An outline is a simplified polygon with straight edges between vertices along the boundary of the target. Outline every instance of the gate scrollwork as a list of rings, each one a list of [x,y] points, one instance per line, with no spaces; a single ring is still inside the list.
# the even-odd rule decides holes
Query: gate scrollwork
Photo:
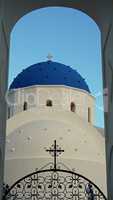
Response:
[[[106,200],[105,196],[99,188],[93,183],[85,177],[81,175],[67,169],[61,169],[57,167],[56,160],[56,156],[60,153],[64,151],[60,149],[60,150],[56,149],[57,146],[58,149],[58,145],[56,146],[56,140],[54,146],[55,147],[53,151],[52,147],[49,152],[54,156],[54,167],[52,168],[39,170],[32,173],[22,178],[15,183],[7,192],[3,198],[3,200]]]

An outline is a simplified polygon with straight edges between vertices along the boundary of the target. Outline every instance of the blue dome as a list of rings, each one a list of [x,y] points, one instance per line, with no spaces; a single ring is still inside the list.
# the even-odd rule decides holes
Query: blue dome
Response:
[[[11,85],[10,84],[10,89],[14,89],[32,86],[35,85],[64,85],[68,86],[85,90],[88,92],[90,92],[89,88],[87,84],[80,74],[75,70],[70,67],[63,64],[51,61],[45,61],[47,62],[43,62],[35,64],[29,67],[24,70],[19,74],[17,76],[13,81]]]

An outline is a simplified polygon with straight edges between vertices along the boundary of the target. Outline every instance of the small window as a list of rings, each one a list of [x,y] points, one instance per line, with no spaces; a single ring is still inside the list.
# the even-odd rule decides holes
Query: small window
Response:
[[[8,120],[10,117],[10,107],[8,107]]]
[[[70,106],[70,110],[73,112],[75,112],[76,108],[75,103],[71,102]]]
[[[46,105],[46,106],[51,107],[52,107],[52,100],[47,100]]]
[[[92,108],[88,107],[88,121],[90,124],[91,120],[91,109]]]
[[[27,110],[28,106],[27,102],[24,102],[23,109],[25,112]]]

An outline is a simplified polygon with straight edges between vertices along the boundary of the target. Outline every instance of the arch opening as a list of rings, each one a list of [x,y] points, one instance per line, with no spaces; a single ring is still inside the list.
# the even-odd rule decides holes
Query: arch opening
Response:
[[[96,121],[94,122],[96,126],[100,126],[98,122],[101,118],[101,126],[104,127],[103,100],[103,91],[102,74],[101,51],[101,38],[100,31],[97,25],[93,19],[86,14],[85,15],[82,11],[71,8],[53,7],[49,7],[47,8],[42,8],[31,12],[27,14],[18,21],[12,32],[11,37],[11,42],[14,37],[12,44],[16,47],[16,33],[19,32],[18,39],[21,38],[25,44],[22,49],[21,45],[15,51],[20,55],[18,59],[18,63],[10,57],[10,66],[18,65],[20,67],[17,73],[15,69],[12,75],[14,77],[23,69],[23,65],[25,66],[29,66],[34,63],[43,61],[46,57],[51,48],[51,52],[53,55],[53,60],[65,63],[69,65],[77,67],[80,66],[80,70],[79,72],[83,73],[84,77],[83,78],[87,77],[87,81],[91,83],[92,82],[91,91],[94,96],[96,95]],[[28,29],[20,31],[20,27],[25,27],[25,22],[27,26],[28,20],[32,21],[33,18],[37,18],[40,16],[39,20],[37,20],[37,26],[35,23],[31,23],[32,27],[36,32],[36,35],[39,35],[39,39],[35,42],[35,46],[32,41],[25,40],[24,35],[29,35],[26,37],[31,37],[32,32]],[[64,22],[60,19],[64,16],[69,16],[66,18],[68,29],[64,28],[65,32],[62,32],[62,29]],[[92,66],[94,77],[89,77],[89,73],[91,73],[91,69],[86,70],[85,67],[83,71],[82,67],[88,65]],[[76,38],[81,37],[81,44],[83,44],[82,48],[80,47],[77,39],[73,40],[73,34],[76,35]],[[59,11],[59,16],[58,21],[62,21],[60,22],[58,27],[57,19],[58,15],[56,13],[51,21],[53,13],[55,13],[58,8]],[[80,31],[76,32],[74,27],[79,26],[79,24],[82,28],[81,33]],[[41,53],[38,57],[36,52],[37,44],[38,44]],[[96,87],[93,86],[93,80],[96,78],[98,81],[101,77],[101,81],[96,82]],[[25,52],[28,56],[26,57],[29,59],[25,59],[21,52]],[[92,43],[90,50],[87,47],[87,43]],[[69,22],[70,18],[73,22],[75,19],[75,22],[71,25]],[[82,34],[85,29],[85,39],[83,39]],[[9,75],[9,81],[11,84],[12,78],[11,80],[11,72]],[[45,80],[49,79],[48,75],[45,74]],[[42,50],[45,43],[46,45],[45,51]],[[97,52],[93,49],[93,45],[98,50]],[[43,23],[48,17],[48,23]],[[80,54],[85,56],[80,60]],[[34,55],[35,56],[30,59],[30,55]],[[11,45],[11,51],[15,52],[14,51]],[[65,13],[60,12],[60,8]],[[26,46],[30,47],[26,51]],[[73,47],[76,43],[77,48]],[[64,76],[64,79],[67,80],[68,78]],[[74,59],[76,53],[78,56]],[[81,20],[78,25],[77,21]],[[96,57],[94,60],[93,53]],[[63,36],[60,38],[61,32]],[[83,21],[88,21],[85,23],[81,21]],[[93,61],[91,63],[90,57]],[[66,10],[69,11],[66,14]],[[42,21],[40,19],[42,15]],[[38,27],[37,31],[35,27]],[[92,52],[89,56],[89,52]],[[49,15],[50,11],[52,13]],[[32,16],[30,20],[30,15]],[[87,27],[90,26],[90,28]],[[55,29],[55,31],[52,30]],[[90,35],[90,37],[87,36]],[[95,37],[94,35],[95,32]],[[67,46],[66,44],[67,41]],[[63,51],[63,56],[62,54]],[[21,44],[21,40],[20,43]]]
[[[26,41],[26,38],[24,37],[24,41],[25,43],[24,47],[32,47],[30,48],[25,48],[23,49],[24,55],[21,50],[22,46],[20,45],[16,52],[20,52],[21,56],[18,59],[19,63],[15,65],[21,66],[29,66],[33,63],[36,63],[37,61],[41,62],[43,59],[48,53],[48,49],[52,50],[54,55],[58,55],[54,58],[60,62],[64,62],[66,65],[73,66],[81,66],[80,68],[80,72],[85,76],[83,77],[87,76],[87,81],[91,83],[92,82],[93,83],[93,79],[95,79],[93,76],[89,77],[88,74],[91,74],[93,69],[93,73],[94,75],[97,68],[94,70],[95,65],[97,67],[96,64],[91,63],[90,57],[93,58],[93,54],[95,54],[93,49],[92,53],[89,57],[89,50],[87,49],[87,45],[86,45],[89,38],[87,37],[86,37],[84,42],[82,37],[81,42],[83,44],[82,49],[82,51],[76,39],[74,42],[72,35],[72,28],[71,24],[65,32],[65,33],[62,33],[62,28],[61,27],[62,23],[60,23],[60,29],[59,33],[63,35],[63,37],[58,40],[57,39],[56,34],[57,36],[57,32],[50,37],[49,38],[49,34],[52,29],[52,22],[48,20],[50,25],[49,26],[49,31],[47,34],[47,29],[48,27],[46,23],[45,29],[43,25],[43,34],[41,34],[40,30],[41,28],[38,29],[38,33],[41,37],[38,38],[40,39],[42,37],[42,41],[40,42],[35,42],[35,44],[37,43],[40,50],[40,55],[37,56],[37,52],[36,51],[37,45],[33,45],[33,40],[29,43],[30,42]],[[71,101],[70,110],[73,112],[77,111],[76,110],[76,105],[72,102]],[[93,94],[98,92],[95,88],[97,88],[96,85],[98,85],[98,83],[96,83],[95,87],[93,87],[93,84],[91,86],[91,91],[93,91]],[[83,66],[89,65],[88,64],[88,60],[91,67],[92,64],[92,70],[90,67],[88,72],[87,73],[86,67],[83,71]],[[46,106],[52,106],[52,100],[47,100],[50,102],[46,102]],[[91,20],[87,25],[87,22],[84,26],[80,26],[84,28],[85,28],[86,25],[90,27],[91,22]],[[23,35],[25,37],[26,33],[24,33],[18,32],[20,33],[19,37]],[[56,46],[57,46],[57,42],[60,46],[57,51],[55,47]],[[100,78],[101,69],[99,67],[98,73]],[[77,60],[73,59],[75,58],[75,52],[79,59]],[[44,74],[46,80],[50,77],[46,74]],[[68,81],[68,76],[64,76],[63,78]],[[24,24],[24,17],[23,20],[19,25]],[[100,34],[97,27],[96,26],[96,30],[99,35]],[[79,14],[78,10],[76,14],[79,19]],[[81,60],[81,55],[83,55],[85,54],[84,58],[82,59]],[[102,93],[102,84],[99,88]],[[76,44],[77,48],[75,50],[74,46],[76,46],[71,44]],[[27,59],[25,61],[24,56],[27,55]],[[89,122],[90,121],[91,121],[90,117],[87,116]],[[30,58],[31,54],[36,56],[32,56],[31,61]],[[78,36],[80,32],[76,33],[77,38]],[[98,46],[99,38],[97,44],[96,42],[96,47]],[[15,64],[15,62],[13,59],[13,67]],[[29,36],[30,36],[32,31],[30,30]],[[98,66],[101,65],[101,64],[100,60]],[[19,71],[24,67],[20,67]],[[80,83],[78,80],[77,84],[79,85]],[[26,110],[26,106],[24,104],[25,108],[24,110]],[[26,18],[30,16],[25,16],[25,18]],[[68,22],[70,20],[64,20]],[[34,27],[36,27],[36,24],[34,24]],[[87,36],[88,32],[87,30],[86,34]],[[14,39],[15,41],[13,42],[16,42],[16,38]],[[52,43],[54,39],[55,43]],[[43,51],[43,50],[45,46],[45,51]],[[100,55],[100,53],[98,50],[98,54]],[[87,17],[84,15],[86,20]],[[16,26],[14,31],[15,33],[16,28]],[[27,33],[28,35],[28,31],[26,29]],[[69,108],[69,103],[68,105],[68,110]],[[36,34],[37,36],[37,32],[36,30]],[[90,32],[90,36],[91,38],[91,34]],[[41,72],[41,68],[40,66],[40,70]],[[15,70],[15,74],[17,73]],[[82,20],[81,18],[80,23]],[[40,25],[42,25],[41,22]],[[20,62],[23,61],[23,63]],[[56,71],[56,69],[53,70]],[[54,23],[54,18],[53,21]],[[67,46],[66,44],[67,41]],[[26,50],[31,50],[29,51]],[[59,55],[58,53],[59,50]]]

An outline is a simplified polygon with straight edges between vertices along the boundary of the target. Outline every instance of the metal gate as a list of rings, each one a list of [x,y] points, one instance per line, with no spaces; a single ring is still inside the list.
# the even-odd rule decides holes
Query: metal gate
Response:
[[[68,199],[75,200],[106,200],[105,196],[96,185],[86,178],[81,175],[75,173],[71,171],[56,169],[58,170],[51,169],[47,169],[49,170],[44,170],[35,172],[26,176],[18,181],[11,187],[7,193],[3,198],[3,200],[70,200]]]
[[[3,200],[106,200],[105,196],[99,188],[91,181],[85,177],[81,175],[67,169],[62,169],[58,167],[57,168],[56,157],[64,151],[56,145],[56,141],[54,141],[54,145],[48,150],[49,149],[45,150],[48,151],[54,158],[53,168],[52,166],[48,169],[44,169],[37,171],[34,172],[24,177],[19,180],[14,184],[12,186],[5,194],[3,198]]]

